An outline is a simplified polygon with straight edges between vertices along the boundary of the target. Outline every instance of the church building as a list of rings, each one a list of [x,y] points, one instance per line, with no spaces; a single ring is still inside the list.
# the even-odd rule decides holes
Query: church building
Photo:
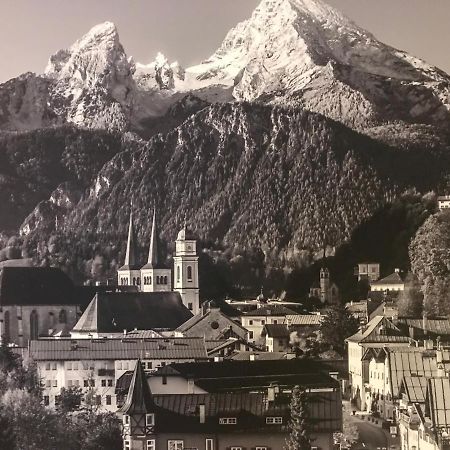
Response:
[[[125,260],[124,264],[118,271],[118,285],[123,286],[134,286],[139,292],[178,292],[182,299],[183,303],[193,314],[197,314],[200,310],[198,264],[198,258],[196,248],[196,240],[185,225],[178,235],[176,241],[176,251],[174,257],[174,266],[175,270],[172,285],[172,269],[165,265],[160,252],[160,245],[157,227],[155,210],[153,218],[147,263],[143,266],[138,263],[135,233],[132,212],[130,218]]]

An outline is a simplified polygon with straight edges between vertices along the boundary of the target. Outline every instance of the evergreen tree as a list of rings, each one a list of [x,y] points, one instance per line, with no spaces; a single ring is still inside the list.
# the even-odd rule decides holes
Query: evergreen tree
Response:
[[[290,406],[290,414],[291,416],[289,424],[289,429],[290,433],[284,448],[286,450],[311,450],[311,443],[308,426],[308,414],[306,392],[299,386],[295,386],[292,392],[292,396]]]
[[[359,327],[359,323],[357,319],[352,316],[342,304],[338,304],[331,307],[326,311],[324,320],[322,321],[320,329],[322,342],[343,356],[345,355],[345,339],[356,333]]]

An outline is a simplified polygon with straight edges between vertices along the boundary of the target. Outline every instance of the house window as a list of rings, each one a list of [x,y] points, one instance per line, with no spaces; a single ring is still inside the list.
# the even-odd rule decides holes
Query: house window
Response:
[[[180,281],[181,273],[180,266],[177,266],[177,281]]]
[[[192,266],[188,266],[187,269],[187,277],[188,281],[192,281]]]
[[[57,380],[53,380],[53,387],[57,387],[58,383],[57,384]]]
[[[55,361],[51,366],[52,370],[57,370],[57,364]]]
[[[102,387],[106,387],[106,380],[104,379],[101,380],[101,385]]]
[[[45,406],[49,406],[50,402],[49,396],[45,396],[43,397],[44,403]]]
[[[49,387],[47,388],[51,387],[51,380],[46,380],[46,387]]]
[[[63,324],[67,323],[67,314],[65,310],[63,309],[62,309],[59,314],[59,323],[63,323]]]
[[[146,364],[147,370],[152,370],[153,366],[152,368],[152,362],[147,362]]]
[[[184,441],[182,440],[168,440],[168,450],[183,450],[184,448]]]
[[[206,439],[205,449],[208,450],[214,450],[214,440],[212,439]]]
[[[253,325],[253,320],[249,320],[249,325]]]
[[[167,384],[167,376],[163,376],[162,379],[162,384],[165,385]]]
[[[282,417],[266,417],[266,424],[282,424],[283,422]]]
[[[265,447],[259,446],[255,447],[255,450],[267,450],[267,447],[263,446]]]
[[[111,395],[106,395],[106,405],[111,405],[112,403],[112,399]]]
[[[36,311],[37,310],[33,310],[30,315],[30,339],[34,340],[38,339],[39,333],[39,322],[38,315]]]
[[[130,450],[131,448],[131,444],[130,440],[126,439],[125,441],[124,439],[124,450]]]
[[[45,370],[50,370],[50,363],[46,363],[45,366]]]
[[[128,415],[124,415],[123,418],[123,424],[128,425],[130,422],[130,416]]]
[[[147,450],[155,450],[156,446],[155,445],[155,440],[147,440]]]
[[[102,404],[101,399],[101,395],[96,395],[96,405],[100,405]]]
[[[239,447],[234,446],[230,447],[230,450],[242,450],[242,447]]]
[[[232,425],[237,423],[237,418],[233,417],[229,417],[225,418],[219,418],[219,424],[224,425]]]
[[[108,379],[107,382],[108,387],[112,387],[113,385],[113,379]]]
[[[249,339],[253,339],[254,336],[253,331],[249,331]]]
[[[188,304],[188,308],[191,312],[193,309],[193,303],[189,302]]]
[[[83,380],[83,383],[84,387],[89,387],[89,380],[85,380],[87,379]]]
[[[154,426],[155,422],[154,414],[146,414],[146,426]]]

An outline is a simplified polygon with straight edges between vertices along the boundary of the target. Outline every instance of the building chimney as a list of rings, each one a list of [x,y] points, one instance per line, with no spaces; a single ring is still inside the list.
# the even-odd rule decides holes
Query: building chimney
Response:
[[[127,329],[123,329],[123,336],[125,337],[127,334]]]
[[[400,273],[400,269],[399,268],[395,268],[395,273]]]
[[[250,361],[255,361],[255,355],[254,353],[250,353],[249,358]]]
[[[434,343],[432,339],[428,339],[424,341],[424,346],[426,350],[432,350],[434,347]]]
[[[201,424],[204,424],[206,421],[206,413],[205,404],[200,404],[199,407],[199,419]]]

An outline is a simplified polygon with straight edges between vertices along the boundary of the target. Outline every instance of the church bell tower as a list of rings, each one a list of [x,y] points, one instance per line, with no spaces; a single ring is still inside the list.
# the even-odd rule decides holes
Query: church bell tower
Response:
[[[182,298],[183,303],[195,316],[200,310],[199,289],[198,266],[198,258],[196,248],[196,240],[185,225],[178,234],[176,242],[176,252],[174,258],[174,290],[179,292]]]

